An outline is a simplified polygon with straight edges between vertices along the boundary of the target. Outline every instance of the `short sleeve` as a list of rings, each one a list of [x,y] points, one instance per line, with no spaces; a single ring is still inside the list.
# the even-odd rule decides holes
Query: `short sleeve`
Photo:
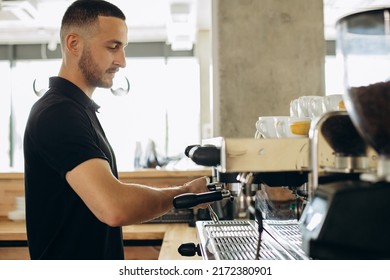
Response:
[[[96,132],[93,127],[90,119],[84,108],[80,108],[72,102],[63,102],[48,108],[40,113],[36,123],[35,134],[39,151],[42,158],[59,173],[63,176],[78,165],[87,160],[94,158],[108,159],[98,145],[98,138]]]

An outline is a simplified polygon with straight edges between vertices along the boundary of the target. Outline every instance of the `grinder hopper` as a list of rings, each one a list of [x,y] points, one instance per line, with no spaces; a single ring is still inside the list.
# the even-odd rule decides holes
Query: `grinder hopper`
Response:
[[[345,82],[344,99],[346,108],[350,116],[353,123],[363,138],[379,155],[378,164],[378,180],[389,177],[390,173],[390,75],[390,8],[382,8],[353,14],[340,19],[337,24],[338,31],[337,46],[338,54],[342,59],[344,68]]]

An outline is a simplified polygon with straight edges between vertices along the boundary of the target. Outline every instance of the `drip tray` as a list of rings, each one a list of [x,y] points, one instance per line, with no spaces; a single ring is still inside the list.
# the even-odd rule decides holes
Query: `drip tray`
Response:
[[[205,259],[230,260],[252,260],[256,259],[257,246],[259,237],[258,236],[257,225],[255,221],[249,220],[232,220],[230,221],[220,221],[218,224],[211,221],[197,221],[196,224],[200,241],[202,253],[202,257]],[[267,260],[308,259],[301,248],[301,235],[296,221],[278,221],[266,220],[264,223],[264,229],[262,236],[260,251],[260,259]]]

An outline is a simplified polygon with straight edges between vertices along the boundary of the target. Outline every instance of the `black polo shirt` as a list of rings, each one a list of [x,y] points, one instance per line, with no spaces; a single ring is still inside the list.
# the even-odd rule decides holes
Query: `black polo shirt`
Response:
[[[66,173],[87,160],[94,158],[99,158],[107,160],[111,167],[113,173],[117,178],[117,171],[114,153],[97,118],[96,113],[99,106],[92,100],[77,86],[65,79],[58,77],[51,77],[48,91],[32,107],[27,124],[24,137],[25,177],[26,212],[27,235],[31,259],[124,259],[121,227],[111,227],[99,221],[68,184],[65,178]]]

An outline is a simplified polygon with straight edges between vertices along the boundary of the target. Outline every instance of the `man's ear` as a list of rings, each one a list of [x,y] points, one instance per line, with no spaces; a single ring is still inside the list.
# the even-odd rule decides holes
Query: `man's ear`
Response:
[[[75,33],[71,33],[66,36],[65,40],[66,46],[66,50],[67,48],[68,52],[76,56],[80,53],[82,46],[82,44],[81,39],[79,35]]]

